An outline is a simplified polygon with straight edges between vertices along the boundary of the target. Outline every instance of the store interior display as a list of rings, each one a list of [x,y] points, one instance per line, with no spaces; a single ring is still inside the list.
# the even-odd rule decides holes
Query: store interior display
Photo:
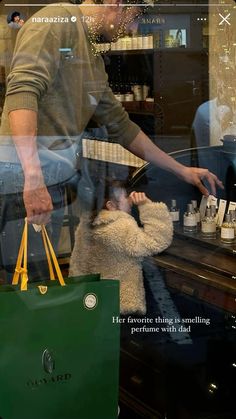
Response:
[[[220,239],[225,244],[236,244],[235,238],[236,229],[235,231],[236,223],[236,213],[235,215],[236,202],[230,202],[228,203],[224,200],[220,200],[219,205],[219,214],[218,211],[218,207],[217,198],[210,195],[206,201],[204,196],[202,198],[202,203],[200,204],[201,212],[199,211],[197,201],[193,200],[187,204],[187,208],[183,215],[181,225],[180,223],[179,214],[176,205],[176,200],[171,200],[170,211],[175,229],[176,227],[179,234],[182,224],[182,229],[184,233],[189,233],[193,234],[196,233],[202,240],[207,239]],[[224,211],[222,211],[222,201],[224,204]],[[204,209],[204,200],[207,203]],[[214,204],[212,204],[212,200],[214,200]],[[227,213],[223,212],[227,209]],[[219,245],[218,241],[216,245]]]
[[[222,242],[220,228],[227,228],[225,236],[230,238],[232,233],[227,233],[235,221],[234,209],[236,198],[234,191],[229,192],[228,186],[223,192],[220,188],[217,192],[218,199],[212,196],[202,198],[197,189],[172,176],[165,177],[165,172],[147,163],[143,168],[137,170],[133,177],[133,189],[146,191],[152,199],[161,200],[167,204],[174,223],[174,239],[171,247],[147,263],[152,265],[152,273],[148,270],[147,277],[152,290],[149,302],[154,304],[150,310],[161,310],[163,306],[171,318],[177,316],[198,319],[209,317],[211,321],[211,328],[206,330],[202,327],[191,327],[191,334],[192,343],[186,339],[185,346],[169,336],[133,336],[122,343],[124,368],[130,364],[136,373],[131,375],[132,385],[122,383],[122,397],[137,408],[136,412],[145,411],[142,417],[162,418],[166,415],[172,418],[233,418],[235,413],[232,395],[234,388],[235,372],[232,366],[236,351],[235,328],[235,301],[236,295],[235,278],[235,263],[236,241]],[[236,152],[229,153],[225,161],[224,146],[200,150],[188,150],[172,153],[178,161],[189,165],[198,158],[203,159],[203,154],[208,163],[209,169],[221,174],[223,180],[227,179],[227,172]],[[216,222],[217,213],[224,203],[222,227]],[[154,363],[155,367],[152,371],[151,383],[146,381],[147,370]],[[144,382],[149,390],[143,394],[139,392]],[[161,385],[162,391],[154,401],[149,395],[157,394]],[[201,224],[197,223],[196,217],[201,212]],[[179,219],[174,220],[177,207],[179,210]],[[173,305],[181,314],[173,315]],[[219,363],[219,352],[222,358]],[[180,396],[185,394],[184,401]],[[175,331],[174,337],[178,339]],[[160,280],[160,269],[162,276]]]

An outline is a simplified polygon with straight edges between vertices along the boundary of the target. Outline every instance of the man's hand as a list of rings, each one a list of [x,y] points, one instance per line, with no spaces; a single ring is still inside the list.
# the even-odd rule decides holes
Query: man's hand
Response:
[[[53,208],[51,197],[44,183],[44,179],[41,170],[31,171],[26,174],[23,194],[23,198],[27,215],[28,222],[35,224],[47,224],[50,220],[51,212]]]
[[[137,192],[133,191],[129,196],[130,200],[131,200],[132,204],[137,205],[137,206],[142,205],[149,202],[149,203],[152,202],[149,198],[147,198],[146,194],[143,192]]]
[[[206,180],[209,184],[213,195],[217,194],[216,193],[216,185],[223,189],[223,185],[221,181],[212,173],[207,169],[191,167],[187,167],[181,164],[172,158],[172,157],[161,150],[141,131],[140,131],[132,142],[127,146],[128,150],[137,156],[162,168],[174,174],[185,181],[198,187],[202,194],[208,196],[209,192],[205,186],[203,185],[202,181]]]
[[[41,225],[50,222],[51,211],[53,210],[52,200],[45,186],[38,189],[32,190],[33,189],[28,189],[27,185],[25,185],[23,194],[23,198],[27,216],[27,219],[29,223],[37,224]]]
[[[222,189],[224,188],[222,182],[218,179],[216,175],[210,172],[208,169],[192,167],[187,167],[185,165],[180,173],[180,177],[187,182],[196,186],[200,191],[203,195],[208,196],[209,192],[202,182],[202,181],[206,180],[209,184],[211,189],[211,193],[216,196],[216,186],[220,187]]]

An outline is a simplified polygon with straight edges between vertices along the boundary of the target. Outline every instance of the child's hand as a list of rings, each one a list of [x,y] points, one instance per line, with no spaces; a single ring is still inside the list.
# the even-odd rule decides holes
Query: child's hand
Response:
[[[133,191],[129,196],[130,199],[132,204],[139,206],[140,205],[144,205],[142,204],[153,202],[148,198],[144,192],[137,192]]]

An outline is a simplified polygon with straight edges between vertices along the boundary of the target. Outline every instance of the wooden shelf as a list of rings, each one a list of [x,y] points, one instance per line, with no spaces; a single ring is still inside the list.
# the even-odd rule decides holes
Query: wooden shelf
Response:
[[[137,111],[139,110],[130,110],[126,109],[126,110],[129,114],[142,115],[150,116],[154,116],[154,110],[153,112],[149,111],[141,110]]]
[[[153,54],[154,49],[136,49],[132,50],[110,50],[103,54],[106,55],[125,55],[129,54],[130,55],[134,55]]]
[[[208,49],[204,48],[199,49],[197,48],[191,48],[171,47],[165,47],[167,48],[162,47],[162,48],[143,49],[127,50],[110,50],[102,54],[105,55],[138,55],[151,54],[159,52],[182,52],[193,53],[201,51],[201,52],[206,53]]]
[[[153,102],[138,101],[134,101],[132,102],[122,102],[122,104],[126,111],[129,113],[140,115],[154,115],[155,113],[155,103]]]

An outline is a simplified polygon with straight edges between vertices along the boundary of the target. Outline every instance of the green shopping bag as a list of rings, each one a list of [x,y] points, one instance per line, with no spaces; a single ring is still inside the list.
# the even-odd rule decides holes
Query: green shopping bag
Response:
[[[59,277],[60,285],[53,280],[43,284],[27,285],[27,222],[20,248],[14,280],[15,285],[21,278],[21,290],[15,286],[1,286],[0,291],[0,392],[0,419],[117,419],[119,346],[119,326],[112,321],[114,316],[119,316],[119,288],[118,281],[110,280],[100,281],[98,275],[93,275],[68,279],[65,284],[44,226],[42,231],[47,257],[49,262],[50,278],[54,278],[54,267]],[[20,266],[23,258],[24,264]]]

